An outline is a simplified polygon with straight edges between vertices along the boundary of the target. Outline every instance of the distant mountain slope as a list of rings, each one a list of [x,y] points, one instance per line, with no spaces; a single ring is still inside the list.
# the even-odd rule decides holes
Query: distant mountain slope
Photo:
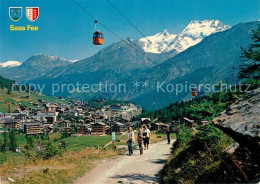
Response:
[[[9,68],[1,68],[0,66],[0,71],[1,75],[7,78],[9,78],[18,82],[23,82],[27,81],[43,76],[47,73],[58,67],[64,67],[70,65],[72,62],[68,60],[54,56],[49,56],[42,54],[38,54],[31,57],[20,65],[15,67]]]
[[[121,41],[111,45],[103,49],[93,56],[92,57],[81,60],[66,67],[56,69],[48,73],[44,76],[36,79],[30,82],[37,83],[44,83],[48,84],[57,83],[70,83],[74,84],[78,82],[82,84],[89,84],[102,82],[115,83],[121,81],[123,78],[127,78],[139,72],[145,71],[146,69],[151,68],[157,64],[154,60],[150,60],[149,57],[143,50],[135,41],[130,39],[126,39],[125,41]],[[50,89],[46,89],[46,93],[50,95]],[[68,95],[65,91],[63,95]],[[125,42],[131,43],[129,44]],[[83,95],[86,96],[86,94]]]
[[[159,65],[153,66],[145,56],[146,52],[141,53],[142,48],[137,46],[138,51],[121,42],[113,45],[101,51],[93,57],[80,61],[72,65],[52,76],[40,78],[33,82],[49,84],[54,83],[75,83],[77,82],[90,84],[108,81],[109,83],[122,84],[126,84],[127,88],[127,92],[103,93],[63,93],[64,96],[68,95],[73,98],[78,98],[86,100],[99,97],[123,100],[131,100],[140,105],[149,109],[156,109],[166,106],[175,101],[183,99],[190,99],[190,92],[184,92],[179,94],[157,91],[157,82],[165,82],[164,87],[169,83],[174,85],[179,83],[183,84],[186,82],[188,84],[196,82],[201,83],[207,83],[212,84],[220,81],[224,81],[228,83],[236,83],[237,79],[236,75],[238,71],[238,67],[242,62],[240,57],[241,53],[241,46],[246,47],[251,43],[250,34],[251,36],[251,30],[257,26],[258,22],[251,22],[247,23],[241,23],[225,31],[213,34],[205,38],[198,44],[191,47]],[[136,80],[142,85],[137,88],[133,85]],[[145,81],[149,81],[149,85],[145,88],[141,87]],[[50,88],[46,92],[50,92]]]
[[[19,109],[20,107],[17,103],[21,103],[22,106],[26,106],[32,108],[39,108],[36,106],[34,106],[30,103],[38,103],[38,100],[41,99],[47,102],[58,102],[67,103],[70,101],[67,99],[62,100],[57,97],[52,97],[41,94],[37,92],[30,94],[26,92],[20,92],[18,88],[14,88],[14,91],[12,91],[12,84],[16,82],[15,81],[4,78],[0,76],[0,112],[7,113],[8,111],[8,106],[10,106],[10,109],[12,113],[15,109]]]
[[[12,81],[1,76],[0,77],[0,89],[7,88],[11,88],[12,86],[13,81]]]
[[[167,105],[172,102],[180,100],[184,98],[190,98],[190,93],[182,93],[176,96],[175,93],[169,93],[157,92],[156,87],[156,81],[165,82],[164,88],[168,83],[172,84],[185,83],[186,80],[188,84],[196,82],[201,83],[218,83],[219,81],[223,81],[229,84],[235,84],[237,81],[237,74],[239,65],[242,63],[241,52],[241,46],[248,47],[251,42],[251,38],[252,30],[256,28],[259,22],[255,22],[241,23],[223,32],[216,33],[206,37],[203,41],[179,54],[171,59],[166,61],[160,65],[146,71],[142,76],[138,75],[133,80],[142,81],[146,80],[150,81],[151,86],[141,93],[143,94],[136,95],[134,102],[143,106],[153,109],[159,108]]]
[[[171,34],[166,30],[153,36],[146,37],[150,40],[145,39],[147,38],[142,38],[138,41],[142,44],[141,45],[145,52],[158,53],[164,52],[168,52],[174,50],[176,50],[178,53],[183,51],[190,47],[199,43],[203,39],[211,34],[219,32],[224,31],[230,28],[230,26],[224,24],[218,20],[206,20],[202,21],[194,20],[189,23],[182,32],[176,35],[177,34]]]
[[[0,68],[1,75],[8,76],[12,79],[40,84],[46,84],[45,93],[51,95],[51,84],[76,84],[76,83],[92,85],[101,82],[117,84],[126,84],[127,88],[126,93],[111,93],[107,92],[99,93],[81,93],[65,91],[55,94],[59,96],[67,96],[87,100],[98,97],[125,100],[132,100],[138,104],[149,109],[160,108],[178,100],[190,98],[190,94],[187,92],[176,95],[172,93],[157,92],[156,87],[157,81],[174,84],[187,82],[188,84],[196,82],[201,83],[215,83],[222,80],[231,83],[237,82],[236,76],[241,60],[241,46],[246,47],[251,43],[251,30],[256,27],[259,22],[251,22],[247,23],[241,23],[225,31],[221,31],[210,35],[206,37],[199,43],[176,55],[177,50],[171,50],[167,56],[174,56],[168,61],[163,54],[145,52],[138,41],[130,39],[113,44],[103,49],[93,56],[74,63],[60,58],[41,55],[34,56],[18,67],[6,69]],[[197,35],[196,39],[201,39],[213,30],[222,30],[228,28],[224,25],[218,29],[212,25],[222,25],[217,21],[206,21],[205,33]],[[183,32],[182,36],[188,36],[190,32],[195,36],[198,32],[194,33],[193,26],[189,25],[185,35]],[[144,81],[149,81],[149,85],[146,88],[142,88]],[[139,87],[137,88],[133,85],[135,81],[139,82]],[[131,46],[125,42],[131,43]],[[149,58],[152,58],[152,62]]]

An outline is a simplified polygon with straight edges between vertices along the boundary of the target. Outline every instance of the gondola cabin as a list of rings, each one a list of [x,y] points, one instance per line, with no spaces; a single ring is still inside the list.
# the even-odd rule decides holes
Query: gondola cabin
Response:
[[[196,88],[192,88],[191,91],[191,93],[192,97],[196,97],[198,94],[197,93],[197,89]]]
[[[103,38],[103,33],[99,32],[100,31],[95,31],[93,35],[93,44],[96,45],[103,45],[104,37]]]

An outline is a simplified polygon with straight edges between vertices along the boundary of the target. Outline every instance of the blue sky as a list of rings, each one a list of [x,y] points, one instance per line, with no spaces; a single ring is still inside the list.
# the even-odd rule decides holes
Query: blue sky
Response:
[[[17,60],[23,62],[31,56],[38,53],[57,56],[73,60],[86,58],[94,54],[103,48],[115,42],[119,41],[119,39],[102,27],[98,25],[98,29],[104,33],[105,41],[103,46],[94,46],[92,43],[92,34],[94,30],[93,20],[89,17],[70,0],[1,0],[0,21],[0,47],[0,62],[4,62],[10,60]],[[232,26],[242,22],[256,21],[260,19],[260,0],[164,0],[109,0],[114,4],[143,32],[147,35],[152,35],[162,31],[163,29],[167,29],[171,33],[178,33],[192,20],[218,19],[224,23]],[[101,22],[123,38],[131,38],[138,39],[142,36],[127,22],[104,0],[75,0],[80,4]],[[25,15],[25,7],[40,7],[39,18],[34,22],[30,22]],[[9,7],[16,7],[23,7],[23,16],[20,21],[16,22],[12,21],[9,17]],[[21,26],[26,26],[28,25],[39,26],[39,31],[35,32],[23,31],[25,32],[16,32],[8,30],[10,25]]]

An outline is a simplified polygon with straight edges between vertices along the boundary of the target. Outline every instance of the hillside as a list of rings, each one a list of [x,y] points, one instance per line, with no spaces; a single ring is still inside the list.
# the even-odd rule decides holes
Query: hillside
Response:
[[[177,136],[177,142],[173,144],[172,153],[164,169],[163,176],[163,183],[249,183],[253,183],[259,176],[260,163],[258,158],[260,149],[259,144],[260,140],[259,133],[259,88],[242,95],[240,99],[233,101],[237,98],[238,93],[230,93],[230,98],[225,100],[227,103],[220,102],[212,104],[208,104],[205,100],[198,101],[194,104],[187,105],[186,108],[190,110],[190,114],[185,114],[196,120],[207,119],[214,122],[207,125],[201,125],[195,124],[194,128],[192,128],[182,125],[178,131]],[[215,94],[215,99],[219,98],[223,100],[224,94]],[[216,113],[213,112],[215,108]],[[225,111],[221,112],[224,108]],[[221,115],[219,116],[220,111]]]
[[[190,100],[190,91],[186,90],[176,95],[176,90],[172,92],[157,91],[158,85],[164,82],[163,89],[168,85],[187,84],[213,84],[222,81],[228,84],[234,84],[238,82],[237,75],[239,66],[242,62],[240,46],[247,47],[251,42],[250,38],[252,29],[256,28],[258,21],[255,22],[241,23],[229,29],[220,22],[212,22],[209,24],[213,31],[201,34],[204,35],[202,41],[180,53],[173,49],[169,54],[172,58],[165,61],[166,58],[164,54],[160,54],[145,52],[138,41],[130,39],[113,44],[103,49],[93,56],[74,63],[68,61],[54,56],[37,55],[32,57],[26,61],[20,66],[11,68],[4,68],[0,69],[1,74],[6,77],[20,81],[24,81],[41,85],[46,84],[44,94],[48,95],[52,95],[52,84],[75,84],[77,83],[90,85],[102,82],[118,86],[122,84],[126,85],[127,90],[122,92],[116,91],[95,92],[91,91],[87,92],[73,92],[66,90],[57,92],[55,95],[84,100],[88,100],[102,97],[103,98],[119,100],[125,101],[129,100],[150,110],[164,107],[175,101],[186,100]],[[192,22],[185,32],[194,32],[193,28],[199,22]],[[148,86],[142,87],[146,81],[150,82]],[[221,24],[219,28],[214,27],[215,23]],[[139,82],[139,87],[134,86],[135,81]],[[201,95],[205,88],[201,87]],[[214,34],[214,30],[221,31]],[[198,35],[198,31],[193,34]],[[125,42],[131,43],[131,46]]]
[[[258,22],[251,22],[247,23],[241,23],[223,32],[213,34],[205,38],[198,44],[184,51],[171,59],[164,62],[160,65],[135,76],[132,80],[143,81],[147,80],[150,82],[150,86],[142,92],[134,92],[131,100],[142,106],[152,109],[157,109],[168,105],[172,102],[184,99],[190,99],[190,91],[185,91],[177,95],[176,94],[176,90],[173,92],[165,92],[161,91],[157,92],[156,85],[158,80],[160,83],[165,82],[164,87],[168,84],[185,84],[183,83],[191,84],[196,82],[199,84],[212,84],[222,81],[228,84],[235,84],[238,82],[237,75],[239,66],[242,62],[241,53],[241,45],[245,48],[248,47],[251,42],[252,30],[257,27]],[[202,88],[202,94],[203,92],[203,86]]]
[[[165,82],[164,88],[168,84],[184,84],[186,80],[188,85],[195,82],[206,84],[218,83],[219,81],[223,81],[229,84],[237,83],[238,79],[236,77],[239,65],[242,63],[241,52],[241,46],[246,47],[251,43],[251,30],[257,27],[258,22],[251,22],[247,23],[241,23],[225,31],[213,34],[205,38],[198,44],[185,50],[169,60],[167,60],[161,64],[153,67],[152,63],[145,57],[145,53],[137,43],[136,50],[122,42],[117,43],[109,47],[104,49],[97,54],[90,58],[80,61],[46,76],[37,79],[30,82],[50,85],[44,93],[50,94],[51,90],[50,84],[55,83],[59,83],[76,84],[77,81],[83,84],[92,84],[106,81],[113,84],[126,84],[127,88],[126,92],[103,92],[71,93],[65,92],[56,94],[85,100],[102,97],[104,98],[122,100],[130,100],[148,109],[157,109],[168,105],[172,102],[190,98],[190,92],[186,91],[176,95],[175,92],[171,93],[161,91],[157,92],[157,82]],[[149,81],[149,86],[136,88],[133,84],[136,80],[142,85],[145,81]],[[136,43],[132,40],[128,40],[134,43]]]
[[[5,89],[3,88],[10,89],[12,86],[13,81],[7,79],[1,76],[0,77],[0,89]]]
[[[31,57],[27,60],[22,63],[21,65],[13,67],[9,67],[1,68],[0,66],[0,71],[1,75],[5,77],[16,81],[19,83],[28,81],[45,75],[49,72],[56,68],[63,67],[67,66],[71,64],[71,61],[55,56],[49,56],[42,54],[38,54]]]
[[[8,105],[10,105],[10,108],[11,112],[19,108],[18,103],[21,103],[22,106],[26,106],[32,108],[38,108],[32,105],[31,102],[33,103],[37,103],[39,99],[41,99],[47,102],[57,102],[68,103],[68,100],[61,100],[57,97],[52,97],[44,95],[37,93],[29,94],[25,92],[22,92],[18,91],[18,88],[14,88],[14,91],[12,91],[12,85],[13,81],[6,79],[0,76],[0,112],[7,113],[8,111]]]

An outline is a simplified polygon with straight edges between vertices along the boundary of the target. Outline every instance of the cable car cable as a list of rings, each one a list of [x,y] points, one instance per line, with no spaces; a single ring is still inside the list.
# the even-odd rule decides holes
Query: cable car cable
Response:
[[[134,46],[124,39],[118,35],[106,26],[100,22],[98,20],[97,24],[98,23],[103,27],[109,31],[113,34],[118,38],[128,44],[134,49],[141,53],[142,54],[144,53],[138,50],[140,49],[135,48]],[[83,7],[78,3],[74,0],[71,0],[81,9],[90,17],[95,21],[97,21],[97,19]],[[155,66],[153,67],[157,66],[164,69],[166,72],[172,75],[166,68],[160,66],[160,64],[156,62],[148,56],[146,55],[144,56],[147,58],[154,63],[155,63]]]
[[[133,24],[135,23],[132,23],[119,9],[109,0],[106,0],[121,16],[130,24],[144,37],[151,43],[152,43],[153,46],[158,47],[148,38],[147,37],[141,30],[137,28],[138,27]],[[171,62],[171,59],[170,61],[171,57],[170,59],[169,56],[162,51],[163,52],[159,52],[163,55]],[[176,66],[174,67],[176,67],[183,73],[185,73],[180,67]],[[188,76],[191,80],[191,81],[195,82],[192,78]]]
[[[138,51],[143,54],[143,52],[140,52],[139,49],[137,49],[131,44],[129,42],[125,40],[114,32],[109,28],[100,22],[90,13],[76,1],[74,0],[71,1],[76,5],[82,10],[90,17],[95,21],[100,24],[100,25],[106,29],[118,38],[129,45],[134,49]],[[152,59],[148,56],[146,55],[144,56],[147,58],[154,63],[156,63],[154,67],[158,66],[156,67],[162,68],[168,73],[174,77],[173,74],[164,67],[161,66],[161,63],[157,63]],[[176,67],[182,72],[183,72],[177,65]],[[149,40],[144,34],[141,35],[143,35]],[[137,29],[138,29],[135,25],[134,27]],[[170,59],[167,55],[166,57]],[[131,21],[128,18],[129,22]],[[124,17],[126,18],[125,15]]]

